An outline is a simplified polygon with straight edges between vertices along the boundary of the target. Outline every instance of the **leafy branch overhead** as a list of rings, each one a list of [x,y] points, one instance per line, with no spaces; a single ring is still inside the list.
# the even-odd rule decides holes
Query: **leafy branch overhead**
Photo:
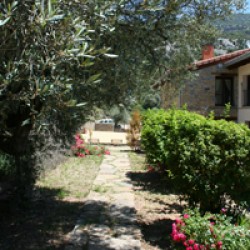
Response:
[[[93,1],[81,0],[29,0],[25,1],[5,0],[0,2],[0,150],[15,156],[17,161],[23,154],[32,155],[29,150],[39,150],[37,136],[48,127],[56,133],[55,138],[62,143],[59,139],[66,138],[83,123],[90,114],[93,106],[100,107],[104,105],[111,107],[118,104],[146,99],[140,97],[149,92],[150,84],[159,80],[163,82],[170,81],[179,86],[188,73],[185,67],[196,58],[200,45],[214,39],[216,33],[209,21],[228,15],[236,8],[240,8],[245,1],[241,0],[206,1],[188,0],[151,1],[111,0],[107,1],[97,0]]]
[[[86,101],[91,104],[91,91],[97,87],[100,81],[101,73],[91,72],[91,66],[93,66],[96,59],[102,55],[113,57],[111,53],[107,54],[109,49],[98,46],[98,40],[95,32],[90,25],[90,16],[94,14],[90,8],[85,9],[86,6],[82,4],[70,6],[62,1],[49,1],[29,1],[21,2],[13,1],[10,3],[5,2],[1,4],[0,27],[1,38],[0,42],[1,46],[0,79],[1,77],[0,90],[0,102],[1,106],[0,111],[1,138],[3,143],[2,148],[7,151],[11,144],[13,145],[13,140],[18,140],[17,135],[25,130],[28,134],[30,129],[44,120],[43,116],[48,117],[47,109],[64,110],[70,107],[80,109],[85,108]],[[98,36],[111,26],[108,22],[105,28],[100,29],[102,23],[105,24],[105,20],[102,19],[94,25],[98,30]]]

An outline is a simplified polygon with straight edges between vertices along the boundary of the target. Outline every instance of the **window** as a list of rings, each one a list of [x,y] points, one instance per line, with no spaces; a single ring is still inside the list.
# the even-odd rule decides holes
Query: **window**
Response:
[[[243,106],[250,106],[250,76],[247,76],[247,78],[245,82],[244,80],[243,89]]]
[[[228,103],[229,103],[232,105],[234,105],[234,89],[233,78],[231,77],[216,77],[215,84],[215,105],[218,106],[223,106]]]

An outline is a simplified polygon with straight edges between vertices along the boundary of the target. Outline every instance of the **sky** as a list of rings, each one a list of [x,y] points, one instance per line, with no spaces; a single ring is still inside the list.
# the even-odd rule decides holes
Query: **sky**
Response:
[[[250,13],[250,0],[245,1],[247,2],[247,8],[245,12],[248,13]]]

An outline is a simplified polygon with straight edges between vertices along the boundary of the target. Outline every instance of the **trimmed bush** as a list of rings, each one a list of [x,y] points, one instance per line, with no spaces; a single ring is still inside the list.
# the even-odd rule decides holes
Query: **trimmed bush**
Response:
[[[178,191],[187,196],[190,205],[195,205],[199,202],[201,210],[218,211],[221,206],[220,201],[221,195],[228,194],[235,201],[245,200],[249,197],[250,185],[250,131],[246,126],[223,120],[214,120],[208,119],[203,116],[183,110],[171,110],[167,111],[161,110],[150,110],[143,115],[142,144],[146,153],[147,161],[156,168],[160,168],[167,172],[173,180],[174,186]]]

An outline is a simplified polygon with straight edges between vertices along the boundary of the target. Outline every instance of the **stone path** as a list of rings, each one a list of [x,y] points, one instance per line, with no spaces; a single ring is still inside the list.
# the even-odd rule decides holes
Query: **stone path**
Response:
[[[121,150],[127,149],[129,148],[121,147],[111,147],[111,155],[106,155],[100,167],[99,173],[93,184],[92,190],[88,196],[83,208],[82,213],[73,231],[68,236],[68,244],[65,250],[121,250],[140,250],[141,248],[140,240],[141,234],[139,228],[136,224],[136,214],[134,200],[133,187],[129,178],[127,178],[126,174],[130,169],[130,165],[127,153]]]

